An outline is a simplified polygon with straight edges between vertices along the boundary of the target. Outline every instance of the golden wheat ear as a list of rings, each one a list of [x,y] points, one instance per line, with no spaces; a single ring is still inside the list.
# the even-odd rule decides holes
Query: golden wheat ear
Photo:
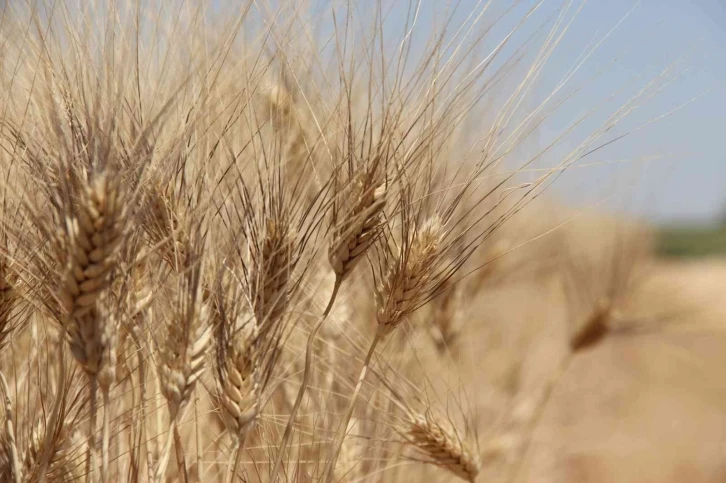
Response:
[[[393,259],[385,277],[376,291],[376,298],[378,330],[384,337],[389,334],[407,317],[415,310],[419,308],[432,289],[431,282],[434,276],[433,269],[439,257],[441,240],[442,227],[440,219],[435,216],[428,219],[418,230],[413,233],[406,249],[402,248],[397,258]]]
[[[243,294],[240,284],[227,272],[225,267],[224,271],[218,279],[213,297],[212,311],[215,348],[215,375],[217,387],[216,401],[227,429],[233,439],[243,439],[254,428],[261,404],[262,381],[260,375],[262,358],[257,319],[242,307]]]
[[[119,191],[120,187],[105,174],[101,174],[83,189],[75,216],[66,220],[69,235],[63,238],[66,254],[65,271],[59,293],[66,316],[65,325],[73,355],[86,372],[96,377],[101,387],[109,387],[115,378],[115,347],[116,325],[109,313],[104,310],[103,296],[111,286],[111,273],[117,266],[119,249],[125,230],[125,205]]]
[[[336,275],[340,280],[344,280],[353,270],[362,257],[380,235],[380,215],[385,205],[385,198],[386,190],[385,185],[374,186],[367,180],[367,176],[361,175],[354,180],[348,189],[348,199],[353,201],[351,208],[345,208],[335,215],[337,223],[333,228],[333,234],[329,248],[328,257],[331,266]],[[347,200],[343,199],[337,203],[345,204]]]
[[[481,464],[477,454],[462,440],[450,426],[443,423],[430,411],[425,414],[412,417],[408,422],[408,427],[405,433],[407,444],[415,448],[425,456],[425,462],[438,466],[467,481],[474,482],[481,469]]]
[[[206,361],[212,330],[209,321],[209,303],[203,299],[203,289],[205,240],[201,232],[201,227],[197,227],[194,234],[183,251],[187,256],[183,263],[183,268],[173,300],[174,305],[165,321],[163,340],[158,342],[158,356],[157,369],[162,395],[166,399],[169,413],[170,425],[163,448],[153,472],[155,481],[164,481],[172,446],[176,447],[176,456],[180,475],[186,478],[187,471],[179,428],[179,419],[190,401],[198,382],[206,368]]]
[[[220,412],[227,431],[232,440],[232,448],[229,452],[226,481],[235,481],[237,468],[248,436],[254,429],[262,406],[262,396],[266,379],[263,374],[266,370],[267,349],[260,339],[256,317],[241,307],[242,293],[241,285],[225,270],[218,279],[213,298],[213,309],[216,359],[215,375],[217,389],[214,399]]]

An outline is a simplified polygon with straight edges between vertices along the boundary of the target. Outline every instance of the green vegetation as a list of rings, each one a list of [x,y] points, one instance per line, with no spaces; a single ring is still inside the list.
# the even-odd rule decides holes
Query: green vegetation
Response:
[[[673,257],[697,257],[720,254],[726,254],[726,225],[718,226],[676,226],[664,227],[659,231],[658,240],[658,253],[664,256]]]

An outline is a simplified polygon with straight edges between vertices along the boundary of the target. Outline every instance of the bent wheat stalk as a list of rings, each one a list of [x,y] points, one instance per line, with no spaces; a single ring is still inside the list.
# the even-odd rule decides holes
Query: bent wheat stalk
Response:
[[[184,455],[178,431],[178,418],[189,401],[198,380],[204,371],[207,347],[211,337],[211,331],[207,318],[208,309],[202,300],[201,292],[202,284],[202,262],[198,257],[185,260],[187,271],[183,276],[178,290],[179,306],[172,318],[167,322],[166,335],[161,345],[158,369],[162,393],[167,401],[171,423],[165,444],[154,474],[155,481],[162,481],[165,474],[172,442],[176,442],[178,456]],[[186,479],[186,468],[179,459],[180,475]],[[186,252],[190,255],[200,253],[199,247],[195,250],[190,246]]]
[[[276,481],[284,452],[290,437],[297,414],[309,382],[314,356],[314,344],[317,334],[331,312],[343,281],[348,277],[365,253],[378,238],[381,232],[380,216],[385,205],[385,185],[375,186],[372,182],[372,175],[358,175],[350,189],[351,193],[357,201],[348,212],[334,213],[334,220],[341,218],[340,226],[333,226],[333,236],[329,247],[328,258],[336,277],[327,306],[309,334],[306,345],[305,362],[302,380],[287,423],[271,475],[271,481]]]
[[[336,462],[339,455],[349,422],[353,412],[373,354],[379,342],[386,337],[407,317],[418,308],[424,298],[428,295],[433,268],[438,256],[442,227],[438,217],[432,217],[418,229],[413,229],[407,244],[403,245],[398,254],[393,260],[383,281],[376,291],[377,319],[377,329],[364,360],[356,385],[334,441],[330,458],[327,462],[326,477],[325,481],[332,482]]]

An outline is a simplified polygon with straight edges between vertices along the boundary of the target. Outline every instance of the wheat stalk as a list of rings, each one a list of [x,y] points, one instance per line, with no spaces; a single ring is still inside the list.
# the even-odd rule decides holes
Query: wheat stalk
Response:
[[[328,260],[336,277],[328,303],[321,316],[311,330],[308,336],[302,381],[291,410],[272,472],[273,481],[277,477],[283,454],[289,440],[294,422],[309,382],[314,356],[314,344],[317,334],[324,323],[333,307],[341,285],[375,241],[379,238],[382,231],[381,216],[385,203],[386,186],[375,184],[375,165],[356,176],[345,193],[355,200],[349,209],[343,200],[335,200],[332,213],[332,234],[328,249]]]
[[[231,274],[225,270],[219,278],[214,307],[215,324],[217,403],[227,430],[232,435],[233,445],[228,464],[228,476],[224,480],[234,480],[239,459],[244,447],[247,436],[254,428],[260,410],[263,385],[265,381],[261,380],[262,361],[261,352],[262,347],[256,318],[246,316],[240,305],[241,294],[240,285],[233,280]]]
[[[373,354],[379,342],[389,335],[404,319],[417,309],[431,290],[431,283],[434,278],[434,265],[438,258],[442,236],[442,223],[436,215],[427,220],[419,227],[411,226],[409,238],[393,259],[385,277],[376,291],[377,319],[377,329],[373,340],[370,345],[347,409],[335,437],[330,458],[327,462],[326,481],[332,481],[336,462],[351,418]]]
[[[182,275],[177,294],[178,307],[174,308],[172,317],[167,320],[165,336],[159,347],[159,361],[157,365],[162,394],[167,401],[171,422],[165,445],[156,467],[155,476],[156,481],[161,481],[165,473],[173,440],[177,440],[177,451],[181,454],[180,441],[178,434],[177,423],[180,413],[189,401],[192,393],[205,368],[205,359],[212,332],[208,322],[208,306],[202,302],[202,261],[198,258],[188,258],[185,262],[186,272]],[[190,246],[186,250],[188,257],[201,251],[201,247]]]

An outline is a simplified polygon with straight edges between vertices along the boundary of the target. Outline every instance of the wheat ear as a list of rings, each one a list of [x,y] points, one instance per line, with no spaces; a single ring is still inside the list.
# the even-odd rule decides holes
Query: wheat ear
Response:
[[[380,234],[380,215],[385,205],[385,185],[375,185],[368,181],[369,176],[361,175],[354,179],[347,194],[347,199],[355,200],[350,208],[342,209],[340,213],[335,215],[333,230],[333,234],[329,248],[328,257],[330,264],[337,277],[343,280],[351,273],[353,269]],[[341,200],[337,203],[345,203],[345,200]]]
[[[606,297],[598,301],[589,316],[579,329],[573,333],[570,339],[570,348],[573,354],[594,346],[603,340],[608,333],[609,329],[608,325],[612,312],[612,305]]]
[[[385,205],[386,185],[376,186],[372,181],[372,175],[359,175],[352,184],[347,195],[356,200],[350,209],[343,209],[333,215],[332,237],[329,245],[328,256],[329,262],[336,276],[332,292],[325,310],[312,329],[307,339],[305,363],[302,380],[285,429],[278,454],[271,475],[274,482],[279,470],[284,452],[292,432],[295,419],[309,382],[314,355],[314,344],[317,334],[333,308],[340,286],[374,242],[378,239],[381,233],[381,214]]]
[[[442,232],[442,226],[439,218],[434,216],[426,221],[418,230],[413,230],[407,243],[401,247],[397,256],[393,260],[384,279],[376,291],[377,317],[377,330],[369,348],[346,412],[337,432],[332,448],[331,457],[327,462],[326,481],[332,481],[336,462],[351,418],[373,354],[379,342],[392,332],[402,321],[418,308],[430,290],[430,280],[433,275],[433,267],[438,257]]]
[[[406,436],[406,443],[416,448],[427,456],[427,461],[440,467],[465,480],[473,483],[481,469],[481,464],[475,452],[471,451],[467,445],[456,433],[439,422],[429,410],[425,415],[417,415],[411,418]]]
[[[250,244],[249,251],[249,261],[250,269],[248,286],[249,295],[260,335],[263,337],[277,325],[287,308],[289,301],[289,284],[291,276],[292,265],[294,236],[289,230],[284,221],[269,217],[264,221],[264,231],[261,237]]]
[[[65,326],[72,354],[89,377],[90,414],[88,443],[90,455],[88,465],[89,474],[95,465],[95,447],[93,443],[96,415],[96,388],[100,385],[105,402],[108,403],[110,386],[115,381],[117,323],[109,310],[108,293],[112,280],[110,274],[116,267],[119,249],[125,232],[125,208],[119,185],[105,172],[97,175],[82,188],[75,216],[66,218],[67,230],[61,246],[65,249],[65,268],[59,293],[64,310]],[[107,414],[109,407],[105,403],[103,431],[101,478],[105,482],[108,476],[108,445],[109,431]]]
[[[162,481],[168,462],[172,438],[179,442],[177,424],[180,412],[188,402],[195,387],[204,370],[204,364],[208,346],[212,332],[208,323],[208,310],[201,297],[201,283],[202,269],[200,260],[186,260],[187,271],[183,276],[178,292],[179,306],[166,325],[166,336],[161,344],[158,370],[162,393],[168,403],[171,425],[162,454],[159,459],[155,472],[155,481]],[[177,443],[177,452],[182,450]],[[190,247],[187,253],[193,253]]]
[[[159,251],[161,257],[174,271],[179,271],[187,256],[184,249],[188,244],[188,236],[185,230],[186,226],[182,223],[182,219],[175,209],[173,198],[167,195],[165,191],[157,181],[151,181],[146,198],[142,219],[143,226],[150,241]]]
[[[245,319],[241,313],[237,313],[235,302],[220,301],[217,305],[218,325],[216,330],[217,338],[217,401],[226,427],[233,439],[233,447],[229,457],[226,481],[234,481],[234,477],[247,436],[255,426],[261,404],[260,356],[257,326],[255,318]],[[232,289],[230,296],[236,299],[238,294]]]
[[[308,158],[307,135],[305,127],[305,121],[300,114],[292,96],[281,82],[276,82],[266,93],[265,100],[271,114],[272,126],[286,146],[286,165],[285,173],[287,180],[287,184],[292,185],[299,182],[299,178],[306,176],[306,162]]]

